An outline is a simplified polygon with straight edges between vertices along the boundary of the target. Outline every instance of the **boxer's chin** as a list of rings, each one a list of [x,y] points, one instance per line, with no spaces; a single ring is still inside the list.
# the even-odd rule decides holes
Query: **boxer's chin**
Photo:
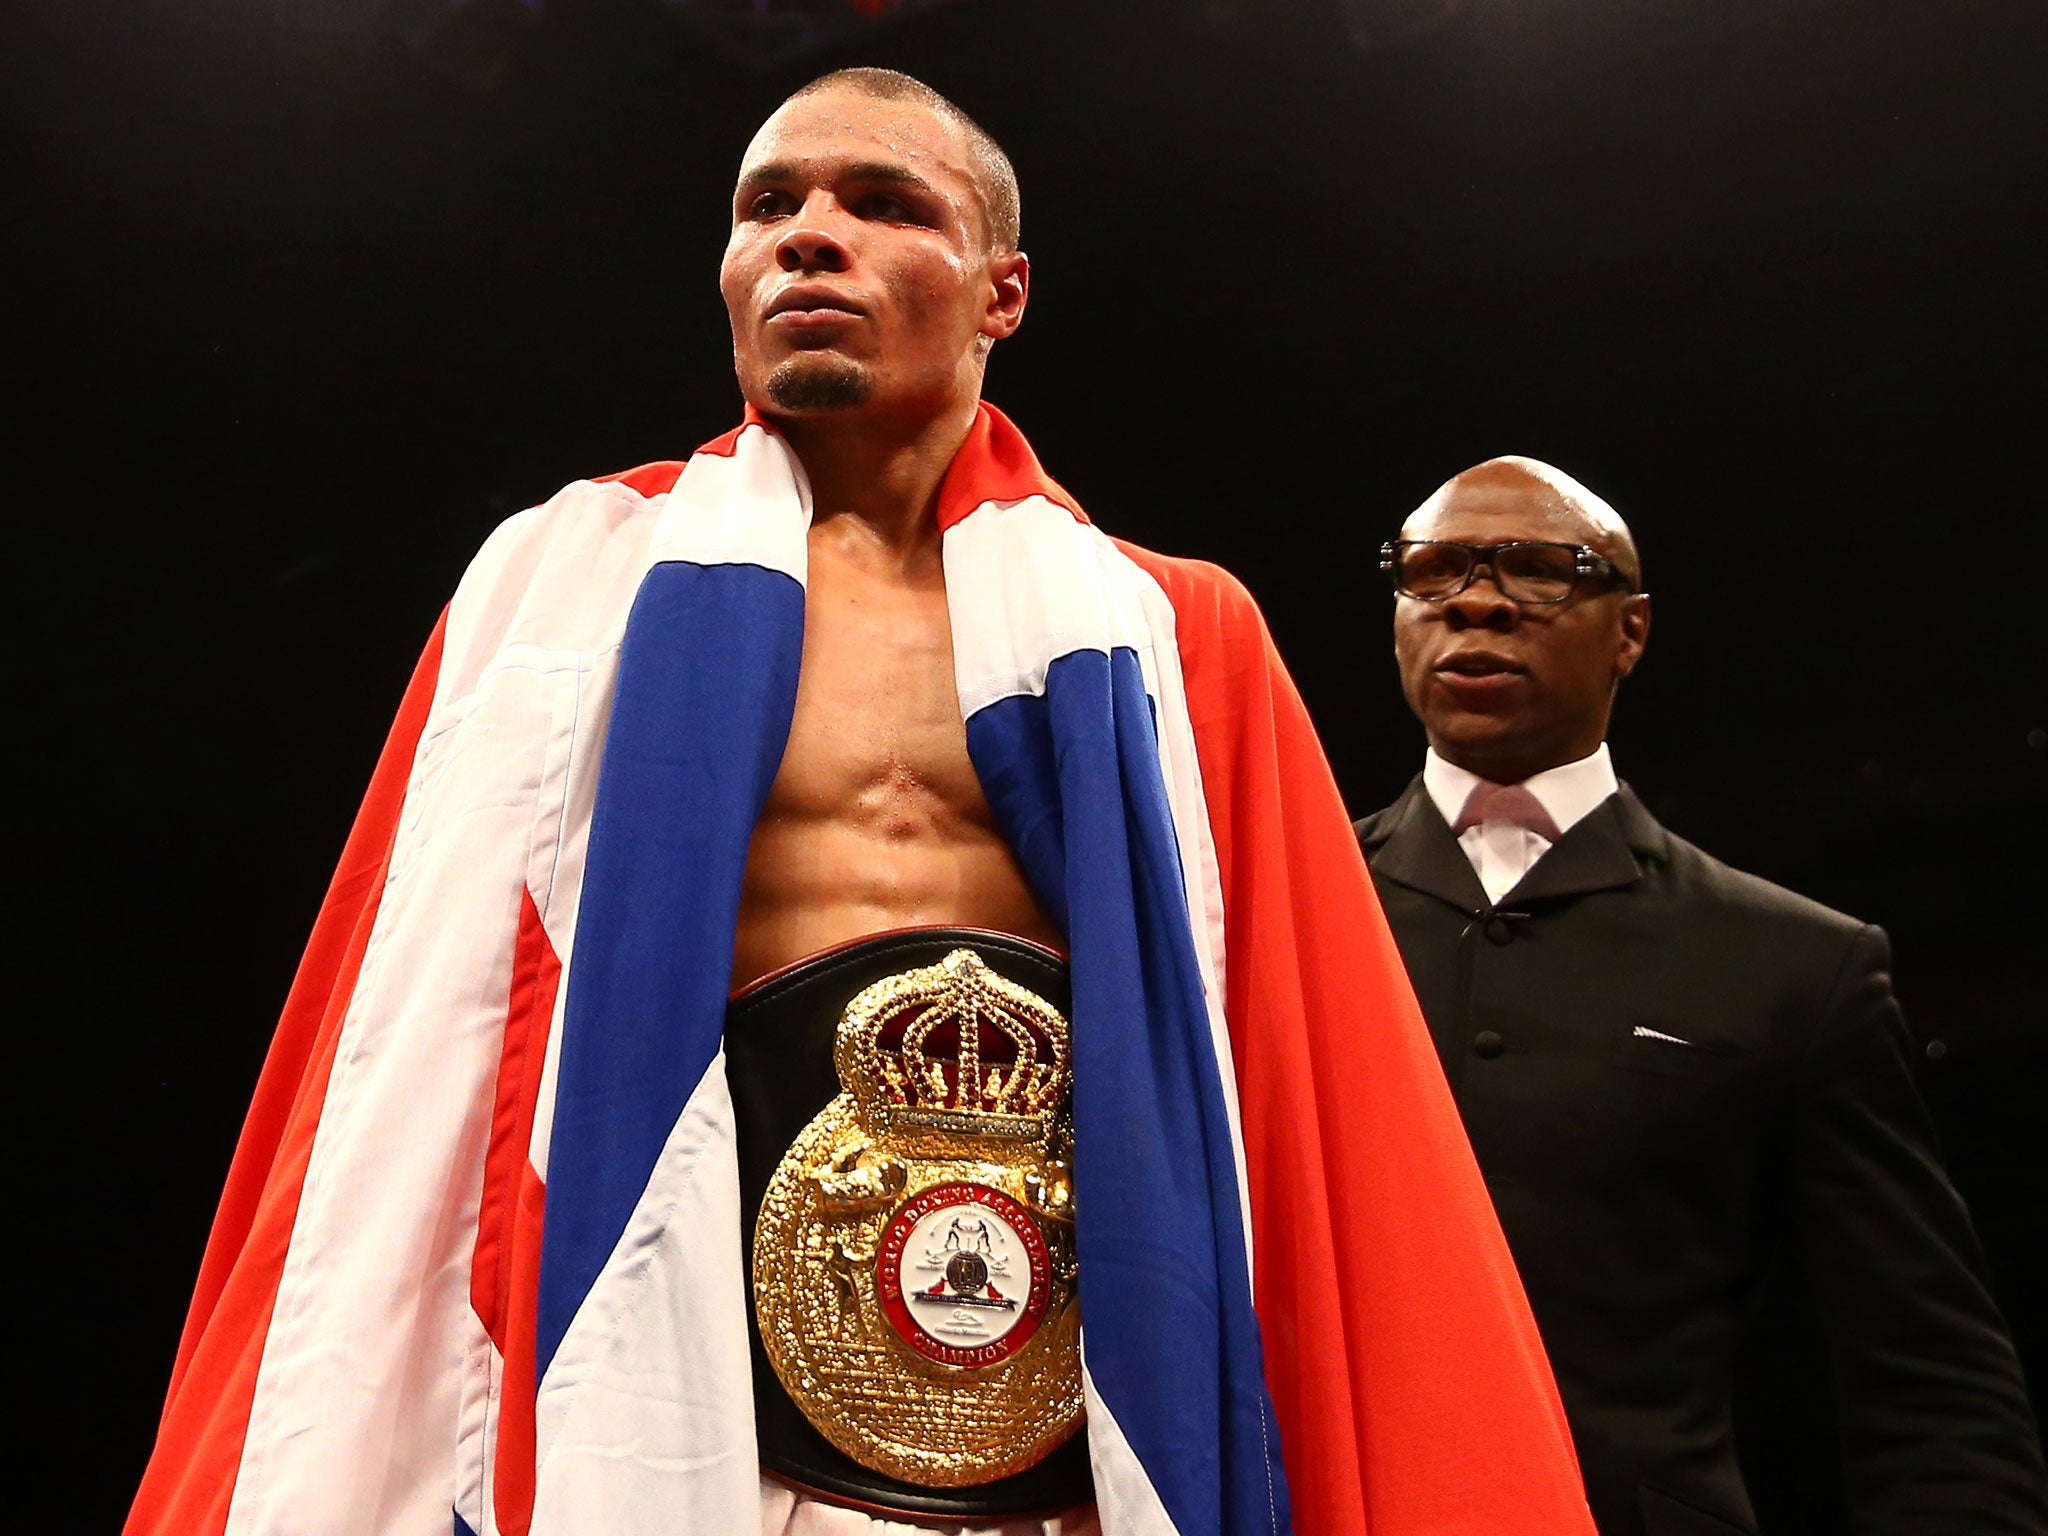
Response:
[[[873,393],[873,382],[866,368],[840,357],[813,354],[790,357],[773,370],[768,381],[768,395],[776,406],[790,412],[824,412],[855,409],[867,403]]]

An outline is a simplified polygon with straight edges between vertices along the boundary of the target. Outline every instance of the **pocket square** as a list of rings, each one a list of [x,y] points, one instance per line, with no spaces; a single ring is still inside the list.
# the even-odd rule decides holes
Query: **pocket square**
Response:
[[[1631,1032],[1635,1038],[1653,1039],[1683,1046],[1692,1046],[1694,1042],[1638,1024]]]

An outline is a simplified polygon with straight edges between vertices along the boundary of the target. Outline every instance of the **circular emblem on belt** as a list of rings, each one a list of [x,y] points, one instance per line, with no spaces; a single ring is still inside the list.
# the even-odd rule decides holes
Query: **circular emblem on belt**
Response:
[[[877,1257],[877,1291],[884,1313],[900,1337],[925,1358],[960,1370],[999,1364],[1028,1343],[1044,1315],[1051,1291],[1048,1248],[1034,1220],[1020,1204],[997,1189],[975,1184],[951,1183],[932,1187],[900,1209],[884,1230]]]
[[[1031,1468],[1080,1428],[1084,1415],[1072,1219],[1069,1032],[1066,1020],[1052,1004],[992,971],[964,947],[934,966],[904,972],[869,986],[845,1006],[833,1052],[843,1090],[794,1140],[770,1181],[754,1228],[753,1293],[763,1346],[783,1388],[826,1439],[864,1466],[925,1487],[964,1487],[992,1481]]]

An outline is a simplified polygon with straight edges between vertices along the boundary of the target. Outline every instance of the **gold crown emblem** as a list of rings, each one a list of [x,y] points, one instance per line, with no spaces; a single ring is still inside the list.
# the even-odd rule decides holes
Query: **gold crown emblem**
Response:
[[[1039,996],[995,973],[973,951],[960,948],[935,965],[886,978],[863,991],[846,1007],[837,1035],[834,1059],[842,1081],[866,1114],[879,1120],[971,1135],[1037,1138],[1065,1098],[1071,1077],[1068,1024],[1060,1012]]]

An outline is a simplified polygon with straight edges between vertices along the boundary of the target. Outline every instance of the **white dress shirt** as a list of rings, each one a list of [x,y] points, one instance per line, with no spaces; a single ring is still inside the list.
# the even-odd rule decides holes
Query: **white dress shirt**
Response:
[[[1483,822],[1467,828],[1458,838],[1491,903],[1499,903],[1551,846],[1551,841],[1537,831],[1510,822]],[[1541,803],[1561,835],[1619,788],[1604,741],[1590,756],[1533,775],[1522,784]],[[1487,781],[1428,750],[1423,771],[1424,786],[1447,823],[1455,826],[1472,791]]]

